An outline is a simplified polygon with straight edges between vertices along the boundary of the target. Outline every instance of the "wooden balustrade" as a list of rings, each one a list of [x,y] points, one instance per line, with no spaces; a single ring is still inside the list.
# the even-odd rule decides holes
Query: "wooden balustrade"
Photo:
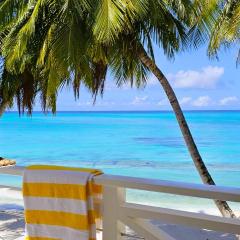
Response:
[[[149,220],[151,219],[160,220],[167,223],[174,224],[181,224],[185,226],[194,227],[212,230],[229,233],[240,234],[240,219],[235,219],[203,214],[158,207],[155,207],[142,204],[135,204],[127,202],[126,197],[126,189],[134,189],[187,196],[231,201],[236,202],[240,202],[240,188],[233,188],[216,186],[212,186],[200,184],[194,184],[178,182],[129,177],[109,175],[104,175],[106,174],[94,178],[95,182],[104,186],[103,199],[102,208],[103,206],[103,240],[121,240],[121,233],[125,232],[125,227],[128,226],[138,234],[148,240],[174,240],[174,238],[162,230],[151,224]],[[0,174],[23,175],[24,167],[13,166],[15,167],[8,167],[0,168]]]

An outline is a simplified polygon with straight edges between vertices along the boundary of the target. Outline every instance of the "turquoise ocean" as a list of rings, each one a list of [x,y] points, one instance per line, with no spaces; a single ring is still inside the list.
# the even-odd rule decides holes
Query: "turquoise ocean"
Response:
[[[18,165],[43,164],[64,165],[69,166],[98,168],[109,174],[121,175],[196,183],[202,183],[187,150],[173,112],[59,112],[54,116],[36,112],[31,117],[25,116],[19,117],[17,112],[8,112],[0,120],[0,156],[16,160]],[[218,185],[240,187],[240,111],[186,111],[185,115],[200,152],[211,174]],[[169,207],[176,206],[180,208],[197,209],[215,208],[211,201],[199,199],[178,197],[171,195],[144,192],[140,191],[128,191],[128,201],[139,202],[146,202],[150,204]],[[4,175],[0,175],[0,185],[21,186],[21,178]],[[14,201],[6,191],[0,194],[0,208],[9,206],[5,202],[17,205],[21,205],[20,201]],[[233,204],[234,208],[240,209],[237,205]]]

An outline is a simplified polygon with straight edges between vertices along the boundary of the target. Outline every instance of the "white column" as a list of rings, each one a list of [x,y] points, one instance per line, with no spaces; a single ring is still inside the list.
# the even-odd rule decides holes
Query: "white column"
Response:
[[[120,240],[121,238],[121,232],[125,232],[125,227],[119,220],[119,208],[121,204],[125,202],[126,197],[126,193],[124,188],[120,188],[108,186],[104,186],[103,195],[103,240]]]

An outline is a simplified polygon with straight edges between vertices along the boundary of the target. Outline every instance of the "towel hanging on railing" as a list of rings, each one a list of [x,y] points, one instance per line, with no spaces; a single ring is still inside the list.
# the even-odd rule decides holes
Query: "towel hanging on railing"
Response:
[[[44,240],[46,239],[55,240],[59,239],[64,240],[96,240],[96,219],[100,218],[100,214],[94,208],[94,201],[101,198],[102,192],[102,186],[93,183],[93,177],[102,174],[101,171],[93,169],[74,168],[64,167],[35,165],[25,168],[23,180],[23,192],[25,212],[26,228],[26,240]]]

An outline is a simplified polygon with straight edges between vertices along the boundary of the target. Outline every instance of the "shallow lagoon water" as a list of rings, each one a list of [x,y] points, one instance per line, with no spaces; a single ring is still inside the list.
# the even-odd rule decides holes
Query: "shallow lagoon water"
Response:
[[[0,155],[8,158],[15,159],[18,165],[41,164],[48,164],[76,166],[100,168],[106,173],[131,176],[188,182],[202,183],[188,153],[173,113],[169,112],[59,112],[56,116],[34,113],[32,117],[23,116],[19,118],[18,113],[6,113],[0,120]],[[194,137],[204,160],[217,184],[220,185],[240,187],[240,111],[198,111],[185,113]],[[154,194],[150,196],[143,192],[131,192],[128,197],[132,201],[144,201],[162,205],[180,203],[175,197],[161,196]],[[0,185],[21,186],[21,178],[0,175]],[[183,204],[192,204],[193,208],[200,204],[199,200],[191,199],[184,199]]]

